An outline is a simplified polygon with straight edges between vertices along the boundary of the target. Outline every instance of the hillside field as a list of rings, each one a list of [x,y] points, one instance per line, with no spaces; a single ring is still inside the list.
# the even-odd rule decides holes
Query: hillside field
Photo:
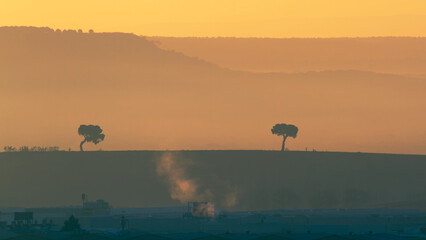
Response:
[[[326,208],[358,208],[381,207],[391,204],[395,207],[422,208],[422,203],[426,198],[426,174],[426,155],[404,155],[357,153],[318,152],[238,151],[120,151],[99,151],[97,152],[22,152],[0,153],[0,207],[34,207],[80,205],[82,192],[88,194],[89,200],[104,199],[116,207],[145,207],[185,205],[185,201],[212,201],[219,207],[235,210]],[[182,189],[176,189],[178,180],[184,185]],[[160,168],[165,162],[169,168]]]

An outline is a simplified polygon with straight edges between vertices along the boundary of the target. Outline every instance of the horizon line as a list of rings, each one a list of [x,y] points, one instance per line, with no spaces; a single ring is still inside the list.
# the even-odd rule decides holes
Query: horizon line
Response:
[[[69,30],[75,31],[82,30],[82,33],[89,33],[90,29],[94,31],[93,33],[119,33],[130,34],[141,37],[156,38],[199,38],[210,39],[225,38],[248,39],[357,39],[380,38],[426,38],[426,34],[414,36],[415,35],[381,35],[359,36],[322,36],[318,37],[310,36],[284,36],[280,37],[260,36],[238,36],[216,35],[204,35],[200,36],[192,35],[179,36],[173,35],[149,35],[139,34],[134,32],[120,31],[101,31],[97,32],[94,28],[89,28],[89,30],[84,31],[80,28],[55,28],[48,26],[21,25],[20,25],[2,25],[0,28],[37,28],[39,29],[48,28],[54,31],[61,30],[61,32]]]
[[[152,149],[138,150],[88,150],[82,151],[74,150],[70,151],[65,149],[64,150],[52,151],[43,151],[45,152],[39,151],[9,151],[11,152],[1,151],[0,153],[41,153],[59,153],[57,152],[65,153],[63,152],[70,153],[82,153],[105,152],[198,152],[221,151],[247,151],[276,152],[285,153],[290,152],[300,153],[304,152],[309,153],[333,153],[356,154],[360,154],[383,155],[399,155],[422,156],[426,156],[426,154],[406,153],[397,153],[375,152],[348,151],[324,150],[289,150],[285,151],[269,149],[209,149],[168,149],[156,150]]]

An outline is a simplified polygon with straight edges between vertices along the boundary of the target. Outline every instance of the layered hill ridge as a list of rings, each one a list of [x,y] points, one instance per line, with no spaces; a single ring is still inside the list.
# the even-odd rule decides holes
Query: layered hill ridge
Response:
[[[72,86],[76,83],[88,83],[95,82],[108,85],[116,76],[109,76],[110,72],[117,71],[121,76],[131,75],[134,70],[144,72],[147,76],[168,68],[178,68],[182,71],[203,72],[211,70],[221,71],[214,65],[198,59],[187,57],[180,53],[161,50],[150,41],[132,34],[120,33],[84,33],[73,30],[55,31],[49,28],[19,27],[4,27],[0,29],[2,52],[0,63],[6,72],[14,75],[14,84],[18,80],[15,76],[22,77],[23,83],[28,84],[45,82],[47,84],[68,84]],[[43,75],[43,79],[29,80]],[[95,78],[89,78],[91,74],[97,74]],[[98,82],[96,78],[101,79],[103,80]]]
[[[76,132],[79,125],[91,123],[102,125],[106,134],[106,140],[98,146],[87,145],[89,149],[279,149],[280,139],[270,133],[271,126],[278,122],[293,123],[300,127],[299,137],[287,145],[294,149],[305,149],[407,153],[425,153],[426,125],[425,101],[426,82],[422,79],[392,74],[383,74],[355,70],[294,73],[257,73],[231,70],[178,52],[163,50],[147,39],[132,34],[114,33],[82,33],[75,31],[56,31],[46,28],[6,27],[0,29],[0,104],[3,113],[0,118],[0,145],[58,145],[63,148],[77,149],[80,139]]]
[[[295,72],[355,69],[362,71],[367,71],[426,77],[426,38],[404,37],[345,38],[289,38],[285,39],[261,38],[184,38],[162,37],[148,37],[149,41],[153,39],[159,48],[178,51],[190,56],[197,57],[230,69],[258,72]]]

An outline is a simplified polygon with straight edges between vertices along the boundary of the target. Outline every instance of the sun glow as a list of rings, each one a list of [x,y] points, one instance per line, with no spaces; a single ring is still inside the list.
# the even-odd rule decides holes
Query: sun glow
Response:
[[[344,1],[336,0],[303,0],[299,1],[281,0],[266,0],[262,1],[252,0],[237,1],[221,0],[210,1],[204,0],[187,0],[183,1],[167,0],[133,0],[115,1],[83,0],[67,1],[45,0],[6,0],[0,2],[0,26],[44,26],[63,29],[77,29],[101,31],[133,32],[140,35],[157,36],[224,36],[247,37],[344,37],[387,36],[426,36],[426,2],[422,0],[348,0]]]

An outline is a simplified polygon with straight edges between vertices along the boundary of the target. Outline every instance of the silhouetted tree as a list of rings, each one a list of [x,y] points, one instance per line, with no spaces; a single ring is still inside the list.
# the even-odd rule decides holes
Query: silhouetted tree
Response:
[[[78,134],[84,137],[84,139],[81,143],[80,146],[80,150],[83,151],[83,144],[86,142],[94,142],[92,143],[97,144],[100,142],[104,140],[105,136],[102,132],[103,130],[97,125],[80,125],[79,129],[78,130]]]
[[[295,125],[287,124],[281,123],[283,124],[276,124],[271,130],[272,134],[278,135],[279,136],[283,136],[283,139],[281,151],[284,151],[285,149],[285,142],[288,137],[296,138],[297,137],[298,129]]]
[[[12,146],[5,146],[4,149],[5,152],[12,152],[16,151],[16,148]]]
[[[27,146],[21,146],[19,149],[20,152],[26,152],[30,151],[29,147]]]
[[[40,152],[47,152],[47,147],[42,147],[40,146],[36,149]]]
[[[59,147],[57,146],[50,146],[52,147],[48,147],[48,151],[50,152],[54,152],[59,151]]]
[[[78,219],[73,216],[75,215],[71,215],[68,220],[67,219],[64,223],[64,226],[62,227],[62,231],[67,232],[78,232],[80,229],[80,224],[78,223]]]

